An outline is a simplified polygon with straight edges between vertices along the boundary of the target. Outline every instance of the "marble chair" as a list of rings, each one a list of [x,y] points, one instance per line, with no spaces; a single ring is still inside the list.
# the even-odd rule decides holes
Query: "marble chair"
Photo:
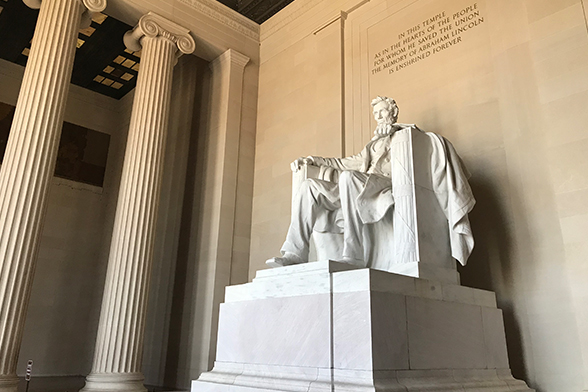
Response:
[[[364,256],[369,268],[415,277],[456,284],[460,283],[455,261],[451,254],[448,220],[439,202],[434,186],[432,145],[425,133],[416,128],[399,130],[394,137],[391,146],[392,183],[395,205],[380,222],[364,226]],[[314,231],[311,243],[309,261],[325,260],[340,260],[343,241],[343,234],[322,233]],[[315,178],[334,182],[338,181],[339,173],[335,168],[306,165],[300,171],[293,173],[293,198],[305,178]]]

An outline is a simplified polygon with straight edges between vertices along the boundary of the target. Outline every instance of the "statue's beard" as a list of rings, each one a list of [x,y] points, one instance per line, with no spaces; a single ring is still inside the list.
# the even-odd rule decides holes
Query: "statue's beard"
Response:
[[[396,132],[396,127],[394,127],[394,123],[391,118],[387,118],[378,123],[378,126],[377,126],[375,131],[374,132],[376,138],[387,136],[391,135],[395,130]]]

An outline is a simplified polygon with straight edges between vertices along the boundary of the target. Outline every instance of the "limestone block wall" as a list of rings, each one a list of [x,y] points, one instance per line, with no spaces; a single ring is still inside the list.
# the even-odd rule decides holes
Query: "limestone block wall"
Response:
[[[400,104],[400,122],[417,123],[423,130],[436,132],[451,140],[472,173],[471,185],[478,201],[471,218],[477,245],[467,267],[461,270],[464,285],[496,291],[499,305],[504,310],[510,361],[515,377],[526,379],[531,387],[543,392],[570,392],[588,389],[587,294],[588,271],[585,261],[588,255],[585,234],[588,230],[588,134],[586,109],[588,102],[588,37],[586,5],[584,0],[337,0],[331,1],[297,0],[261,26],[261,57],[251,244],[250,279],[268,257],[277,255],[289,224],[291,184],[289,162],[302,155],[344,156],[357,152],[369,141],[374,127],[369,102],[375,95],[389,95]]]
[[[92,342],[95,338],[108,253],[104,251],[104,242],[109,240],[120,176],[126,131],[128,127],[126,106],[130,109],[128,97],[118,101],[72,85],[67,103],[65,121],[111,135],[104,186],[100,188],[54,177],[49,196],[49,205],[39,251],[39,255],[19,360],[18,373],[24,374],[27,360],[34,359],[34,374],[38,376],[79,375],[89,371],[93,352]],[[21,66],[0,59],[0,101],[15,106],[24,70]]]

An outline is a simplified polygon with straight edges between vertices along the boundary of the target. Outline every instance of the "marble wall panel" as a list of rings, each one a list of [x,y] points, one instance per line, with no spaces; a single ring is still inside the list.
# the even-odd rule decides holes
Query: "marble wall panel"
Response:
[[[330,318],[331,306],[331,299],[329,294],[261,300],[222,304],[220,315],[217,355],[216,360],[222,362],[229,362],[274,365],[286,365],[306,367],[323,367],[328,368],[331,360],[330,336],[331,332]],[[233,329],[235,325],[247,326],[244,328]],[[302,319],[309,321],[305,324],[297,322]],[[294,332],[293,327],[304,329]],[[291,336],[291,339],[284,340],[284,336]],[[257,314],[264,314],[264,318],[259,318]]]
[[[408,336],[407,305],[406,297],[394,294],[373,292],[371,297],[372,323],[371,327],[373,339],[372,343],[373,357],[373,370],[409,369],[409,353]]]
[[[337,293],[333,295],[333,338],[334,342],[333,353],[333,364],[334,368],[342,369],[373,370],[372,353],[374,349],[372,339],[371,304],[370,293],[366,291],[363,292],[347,293]]]
[[[501,344],[502,342],[506,342],[504,324],[502,316],[502,311],[498,309],[488,308],[482,308],[482,314],[486,356],[486,365],[488,369],[509,369],[508,356],[506,349],[506,344]]]
[[[408,328],[411,332],[409,336],[408,347],[410,370],[429,369],[483,369],[487,368],[486,352],[481,308],[476,306],[449,304],[443,302],[411,297],[407,297],[407,318]],[[445,331],[459,329],[464,332],[459,335],[450,334]]]

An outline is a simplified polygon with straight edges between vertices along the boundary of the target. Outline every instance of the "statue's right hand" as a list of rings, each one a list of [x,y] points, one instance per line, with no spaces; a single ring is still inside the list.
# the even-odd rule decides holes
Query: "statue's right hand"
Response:
[[[293,172],[297,172],[300,170],[302,166],[309,165],[316,165],[315,160],[317,158],[310,156],[306,157],[301,157],[297,159],[293,162],[291,164],[291,169]]]
[[[298,172],[301,168],[302,166],[306,164],[306,158],[304,157],[300,157],[291,163],[291,170],[294,172]]]

